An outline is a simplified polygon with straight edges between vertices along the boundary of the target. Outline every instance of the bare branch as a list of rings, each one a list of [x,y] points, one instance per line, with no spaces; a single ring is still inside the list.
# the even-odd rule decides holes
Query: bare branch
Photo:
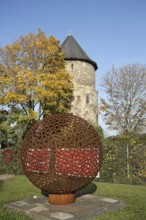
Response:
[[[146,115],[146,67],[138,64],[123,66],[117,69],[113,66],[111,71],[107,72],[103,78],[101,85],[105,92],[107,96],[106,103],[102,102],[102,109],[104,109],[104,114],[103,112],[105,122],[109,125],[109,127],[117,130],[122,133],[137,132],[144,126]]]

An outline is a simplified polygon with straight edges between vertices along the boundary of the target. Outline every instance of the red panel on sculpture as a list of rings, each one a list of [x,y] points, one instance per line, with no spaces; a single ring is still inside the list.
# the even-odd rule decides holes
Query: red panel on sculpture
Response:
[[[27,157],[26,170],[30,172],[38,172],[47,173],[48,171],[49,161],[50,153],[50,149],[29,149],[27,152]]]
[[[97,153],[97,149],[76,149],[72,150],[64,149],[59,149],[58,151],[57,149],[56,160],[56,174],[62,175],[67,174],[65,175],[84,177],[88,177],[95,176],[97,172],[97,168],[99,167],[99,163]]]

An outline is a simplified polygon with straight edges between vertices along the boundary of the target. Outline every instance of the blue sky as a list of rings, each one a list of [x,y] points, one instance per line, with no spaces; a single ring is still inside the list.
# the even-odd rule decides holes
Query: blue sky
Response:
[[[146,64],[146,0],[0,0],[0,47],[10,44],[20,36],[25,35],[31,32],[36,33],[38,28],[40,28],[45,32],[47,36],[53,35],[62,42],[64,41],[70,30],[74,37],[89,56],[92,59],[97,62],[99,68],[96,73],[96,87],[99,92],[99,97],[104,95],[100,87],[100,80],[105,73],[110,70],[113,64],[117,67],[127,64],[131,64],[135,63]],[[106,128],[99,116],[99,123],[105,130]]]

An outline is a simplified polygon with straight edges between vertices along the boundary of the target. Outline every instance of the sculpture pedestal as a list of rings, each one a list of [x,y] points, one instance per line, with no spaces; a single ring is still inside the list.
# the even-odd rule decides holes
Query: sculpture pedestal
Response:
[[[76,199],[76,195],[74,194],[49,194],[48,197],[48,202],[53,205],[64,205],[74,203]]]

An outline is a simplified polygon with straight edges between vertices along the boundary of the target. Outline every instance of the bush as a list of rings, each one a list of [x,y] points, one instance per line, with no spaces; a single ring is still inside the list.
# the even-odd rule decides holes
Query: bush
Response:
[[[114,137],[110,137],[103,140],[104,161],[100,172],[100,177],[101,175],[100,181],[115,183],[132,184],[144,184],[145,174],[145,165],[146,161],[145,154],[145,147],[146,147],[145,143],[141,137],[142,136],[133,136],[135,135],[124,136],[120,136]]]
[[[7,148],[0,150],[0,174],[13,174],[17,175],[19,174],[23,174],[20,162],[19,155],[19,149]]]

